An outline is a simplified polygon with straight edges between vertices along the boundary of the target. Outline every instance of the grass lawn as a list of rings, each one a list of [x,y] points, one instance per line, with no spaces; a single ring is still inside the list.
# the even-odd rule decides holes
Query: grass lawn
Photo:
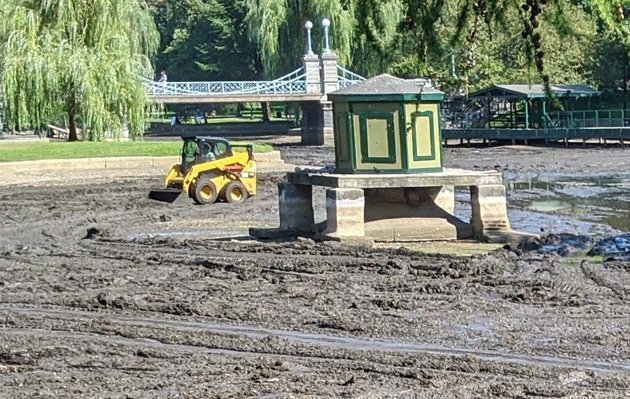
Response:
[[[164,142],[47,142],[13,143],[0,144],[0,162],[24,161],[29,160],[84,158],[101,157],[146,156],[179,156],[182,146],[182,141],[166,141]],[[254,152],[272,152],[273,147],[266,144],[254,144]],[[232,144],[248,144],[243,141],[231,141]]]

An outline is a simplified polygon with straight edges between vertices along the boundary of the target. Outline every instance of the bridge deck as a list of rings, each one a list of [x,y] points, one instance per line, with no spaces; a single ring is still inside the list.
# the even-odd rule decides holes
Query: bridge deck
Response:
[[[630,140],[630,127],[605,127],[595,128],[561,128],[529,129],[443,129],[442,132],[443,139],[476,139],[499,140],[551,140],[574,139],[605,139]]]
[[[259,102],[298,102],[319,101],[322,96],[320,93],[310,94],[304,93],[300,94],[219,94],[197,95],[160,95],[154,94],[149,96],[150,99],[167,104],[198,104],[221,103],[236,103]]]

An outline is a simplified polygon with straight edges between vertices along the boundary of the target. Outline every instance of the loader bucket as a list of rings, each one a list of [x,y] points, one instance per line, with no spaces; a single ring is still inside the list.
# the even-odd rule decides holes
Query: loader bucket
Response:
[[[172,203],[182,194],[182,190],[178,189],[152,189],[149,194],[149,199],[163,202]]]

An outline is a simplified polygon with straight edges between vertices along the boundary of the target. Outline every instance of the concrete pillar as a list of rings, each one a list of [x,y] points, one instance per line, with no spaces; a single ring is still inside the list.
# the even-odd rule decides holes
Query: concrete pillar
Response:
[[[322,82],[320,68],[320,61],[319,57],[315,54],[305,54],[302,59],[303,66],[306,74],[306,90],[307,94],[322,94]]]
[[[324,137],[326,129],[325,124],[326,121],[323,103],[312,101],[314,102],[302,102],[301,107],[302,111],[301,140],[301,145],[323,145],[325,141]],[[332,115],[330,115],[330,119],[332,122]],[[332,113],[332,108],[330,112]]]
[[[332,146],[334,143],[333,107],[332,102],[331,101],[323,101],[321,102],[323,117],[323,124],[322,128],[324,139],[324,144]]]
[[[485,185],[481,186],[470,186],[471,194],[472,217],[471,222],[473,229],[474,238],[478,240],[484,240],[488,232],[507,232],[511,231],[509,220],[507,214],[506,191],[505,186],[501,185]]]
[[[287,182],[278,183],[279,204],[280,230],[300,231],[309,232],[313,231],[314,225],[314,215],[312,203],[312,186],[308,185],[297,185]]]
[[[365,204],[364,193],[362,189],[352,189],[330,188],[326,190],[327,227],[325,235],[342,238],[355,238],[364,237],[365,233],[364,226],[364,212]]]
[[[321,80],[323,85],[322,88],[322,93],[327,94],[336,90],[339,89],[338,64],[338,56],[334,53],[330,53],[321,55]]]

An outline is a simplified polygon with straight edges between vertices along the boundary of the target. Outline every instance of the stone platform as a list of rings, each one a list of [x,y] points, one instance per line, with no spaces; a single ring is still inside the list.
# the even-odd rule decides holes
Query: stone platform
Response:
[[[354,240],[366,238],[383,241],[450,240],[472,238],[481,241],[515,241],[527,236],[512,230],[507,216],[506,193],[501,174],[496,171],[485,171],[481,172],[457,169],[446,169],[437,173],[405,174],[338,174],[321,171],[288,172],[285,182],[278,183],[280,227],[276,229],[250,229],[250,235],[262,238],[303,235],[320,236],[331,239],[345,239]],[[472,216],[470,223],[461,220],[454,216],[455,202],[455,186],[470,188]],[[312,186],[328,187],[326,191],[326,222],[316,225],[314,221]]]

